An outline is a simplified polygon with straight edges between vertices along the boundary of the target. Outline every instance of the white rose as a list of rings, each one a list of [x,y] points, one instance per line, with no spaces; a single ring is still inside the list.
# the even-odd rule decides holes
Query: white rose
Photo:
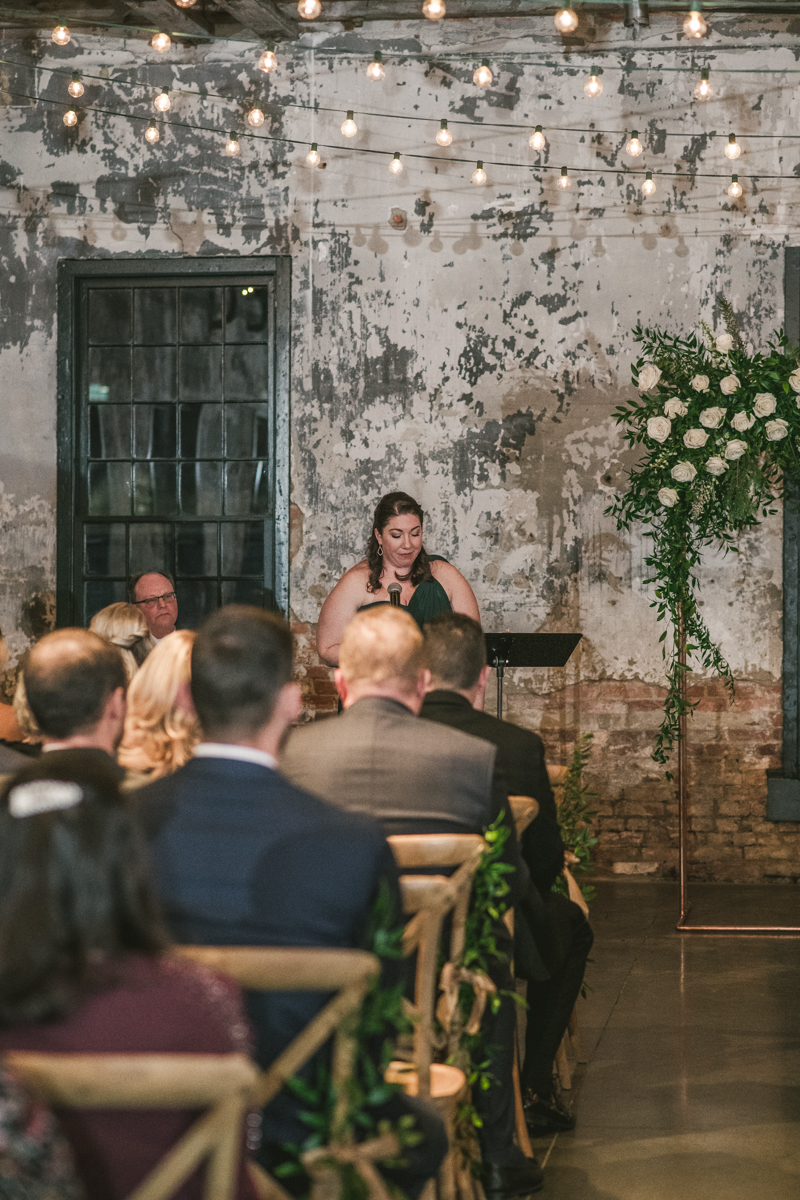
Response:
[[[647,436],[656,442],[663,443],[669,436],[671,432],[671,422],[666,416],[656,416],[648,419],[647,424]]]
[[[732,335],[726,333],[716,337],[715,342],[717,350],[721,353],[727,354],[733,349],[734,341]]]
[[[728,468],[727,463],[721,458],[717,456],[711,456],[706,463],[706,468],[709,473],[715,476],[721,476]]]
[[[743,411],[739,411],[731,419],[731,424],[734,429],[739,432],[744,432],[753,426],[756,417]]]
[[[691,381],[691,385],[694,390],[701,393],[709,390],[709,377],[698,373]]]
[[[699,416],[699,421],[701,425],[709,429],[718,428],[722,423],[725,417],[727,410],[723,408],[714,406],[703,410]]]
[[[679,498],[679,494],[674,488],[668,487],[662,487],[658,493],[658,498],[662,505],[669,508],[674,507]]]
[[[746,453],[748,446],[746,442],[738,439],[734,439],[727,443],[725,450],[725,459],[729,461],[737,460]]]
[[[672,418],[684,416],[688,413],[688,405],[682,401],[678,397],[674,397],[667,400],[664,407],[664,411],[667,417]]]
[[[720,381],[720,389],[724,395],[731,395],[737,390],[740,385],[740,380],[734,375],[732,374],[725,377]]]
[[[638,380],[638,388],[642,391],[647,391],[653,388],[659,382],[662,372],[655,364],[647,363],[643,367],[639,373]]]
[[[693,428],[684,433],[683,440],[685,446],[690,449],[695,449],[703,447],[706,443],[709,435],[705,430],[697,428]]]
[[[697,471],[692,463],[686,461],[682,461],[675,464],[671,470],[671,476],[677,481],[683,483],[691,482],[695,478]]]
[[[781,440],[788,435],[788,422],[783,419],[776,419],[766,422],[765,429],[768,440],[775,441]]]
[[[789,377],[788,381],[789,385],[794,392],[800,393],[800,369]]]
[[[777,404],[775,396],[771,393],[758,393],[754,399],[754,412],[756,417],[765,417],[770,415],[776,410]]]

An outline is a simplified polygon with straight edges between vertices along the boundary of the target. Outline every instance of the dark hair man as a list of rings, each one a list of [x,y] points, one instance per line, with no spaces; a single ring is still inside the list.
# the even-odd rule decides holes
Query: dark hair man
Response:
[[[447,613],[433,618],[424,628],[424,657],[431,678],[420,716],[487,740],[497,747],[496,767],[511,794],[532,796],[539,802],[540,812],[522,836],[522,853],[545,908],[531,930],[550,979],[528,978],[528,1011],[525,1060],[522,1075],[527,1121],[534,1134],[574,1128],[574,1117],[564,1106],[553,1085],[553,1062],[580,990],[594,935],[580,907],[550,889],[564,866],[564,848],[558,824],[554,799],[546,769],[543,743],[536,734],[482,712],[488,673],[484,635],[479,624],[463,614]]]
[[[292,681],[292,638],[288,626],[279,618],[253,607],[226,606],[209,618],[199,630],[193,647],[191,693],[205,736],[188,765],[134,794],[149,837],[156,885],[170,931],[177,941],[197,944],[332,947],[363,947],[368,923],[379,889],[386,888],[399,906],[397,870],[389,847],[377,822],[345,813],[289,783],[277,770],[276,756],[287,729],[301,713],[300,687]],[[311,994],[250,993],[247,1008],[257,1034],[256,1059],[267,1067],[321,1008],[326,998]],[[407,1165],[392,1176],[412,1197],[437,1170],[447,1144],[438,1114],[421,1102],[397,1095],[379,1115],[392,1120],[411,1110],[425,1140],[405,1153]],[[302,1143],[309,1132],[297,1114],[303,1105],[283,1091],[264,1111],[261,1160],[268,1169],[283,1159],[285,1143]]]
[[[129,580],[128,587],[129,601],[138,607],[144,616],[152,638],[156,643],[175,630],[178,614],[178,608],[174,580],[168,572],[151,570],[134,576]]]

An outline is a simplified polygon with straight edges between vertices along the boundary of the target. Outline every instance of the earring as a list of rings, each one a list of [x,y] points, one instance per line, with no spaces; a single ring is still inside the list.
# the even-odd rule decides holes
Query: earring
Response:
[[[383,556],[383,549],[382,545],[379,544],[378,549],[378,556]]]

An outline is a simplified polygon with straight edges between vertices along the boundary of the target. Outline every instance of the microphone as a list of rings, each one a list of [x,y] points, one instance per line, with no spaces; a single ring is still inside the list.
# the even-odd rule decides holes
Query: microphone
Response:
[[[390,597],[390,605],[400,607],[401,603],[400,597],[401,595],[401,585],[395,582],[389,584],[387,589]]]

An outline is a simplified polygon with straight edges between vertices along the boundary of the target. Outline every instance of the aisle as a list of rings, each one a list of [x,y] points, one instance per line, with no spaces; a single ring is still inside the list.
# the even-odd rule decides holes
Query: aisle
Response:
[[[544,1196],[558,1200],[796,1200],[800,1194],[800,940],[759,940],[683,937],[674,932],[676,886],[668,884],[602,884],[591,915],[597,939],[587,977],[593,991],[579,1009],[583,1038],[590,1061],[575,1080],[577,1130],[556,1139],[547,1161]],[[693,888],[695,919],[800,924],[800,888],[703,885]],[[537,1142],[537,1154],[543,1158],[549,1144]]]

